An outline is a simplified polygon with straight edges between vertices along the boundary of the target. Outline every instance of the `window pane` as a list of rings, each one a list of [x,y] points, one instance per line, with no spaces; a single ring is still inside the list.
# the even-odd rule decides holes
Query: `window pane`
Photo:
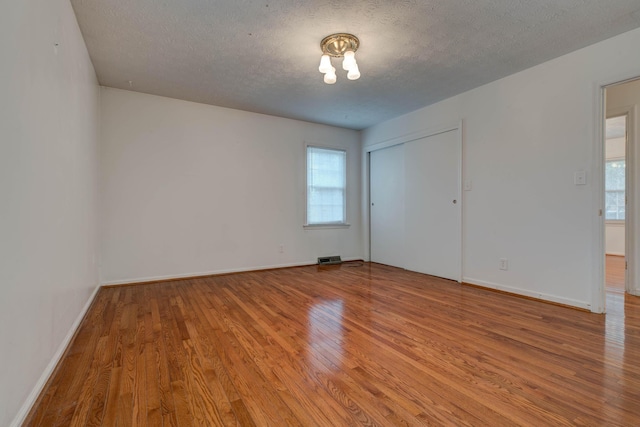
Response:
[[[625,220],[625,160],[616,160],[614,161],[607,161],[605,167],[605,210],[606,212],[605,219],[612,220]]]
[[[345,223],[346,171],[346,151],[314,147],[307,147],[307,224]]]
[[[625,190],[625,160],[618,160],[616,161],[606,161],[606,190]]]
[[[606,158],[608,159],[605,164],[605,219],[610,220],[625,220],[625,192],[626,166],[624,158],[626,149],[626,115],[606,119]]]
[[[610,220],[625,220],[625,195],[624,191],[611,190],[605,192],[605,208],[606,212],[605,219]]]

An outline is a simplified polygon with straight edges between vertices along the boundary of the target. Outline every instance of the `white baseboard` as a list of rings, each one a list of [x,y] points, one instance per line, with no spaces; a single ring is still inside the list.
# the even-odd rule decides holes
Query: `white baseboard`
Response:
[[[89,308],[93,302],[101,286],[97,285],[86,303],[77,317],[63,340],[58,347],[56,352],[38,380],[10,425],[10,427],[20,427],[29,413],[60,360],[64,354],[74,335]]]
[[[100,286],[113,286],[150,282],[170,280],[190,279],[188,278],[216,275],[264,270],[314,265],[317,264],[317,260],[302,262],[251,267],[231,269],[225,269],[210,271],[172,275],[142,277],[102,282]],[[362,260],[362,257],[348,257],[343,259],[344,262]]]
[[[591,304],[586,302],[560,297],[554,295],[546,294],[528,290],[525,290],[508,286],[480,280],[468,277],[463,277],[463,282],[482,287],[506,292],[514,294],[542,300],[565,305],[585,309],[591,311]]]

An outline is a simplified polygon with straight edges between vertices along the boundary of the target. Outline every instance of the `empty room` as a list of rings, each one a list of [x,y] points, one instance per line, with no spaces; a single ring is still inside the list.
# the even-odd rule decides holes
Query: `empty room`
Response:
[[[0,94],[0,426],[476,426],[640,426],[640,72],[640,3],[636,0],[584,0],[515,2],[510,0],[382,1],[22,0],[0,5]]]

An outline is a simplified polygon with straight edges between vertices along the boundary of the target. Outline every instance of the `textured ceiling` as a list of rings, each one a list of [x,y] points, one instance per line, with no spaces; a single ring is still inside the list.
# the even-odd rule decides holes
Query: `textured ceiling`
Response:
[[[438,101],[640,26],[640,0],[445,0],[381,1],[271,0],[71,0],[101,85],[255,112],[356,129],[361,129]],[[356,56],[362,76],[358,81],[349,81],[337,61],[338,79],[336,85],[326,85],[317,69],[321,53],[319,41],[333,32],[349,32],[359,37],[361,44]]]

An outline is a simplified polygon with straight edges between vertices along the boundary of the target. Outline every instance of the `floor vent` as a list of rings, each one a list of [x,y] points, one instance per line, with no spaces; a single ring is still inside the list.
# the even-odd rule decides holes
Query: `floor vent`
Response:
[[[329,256],[327,257],[318,257],[318,264],[320,265],[337,264],[341,264],[342,262],[341,257],[339,256]]]

